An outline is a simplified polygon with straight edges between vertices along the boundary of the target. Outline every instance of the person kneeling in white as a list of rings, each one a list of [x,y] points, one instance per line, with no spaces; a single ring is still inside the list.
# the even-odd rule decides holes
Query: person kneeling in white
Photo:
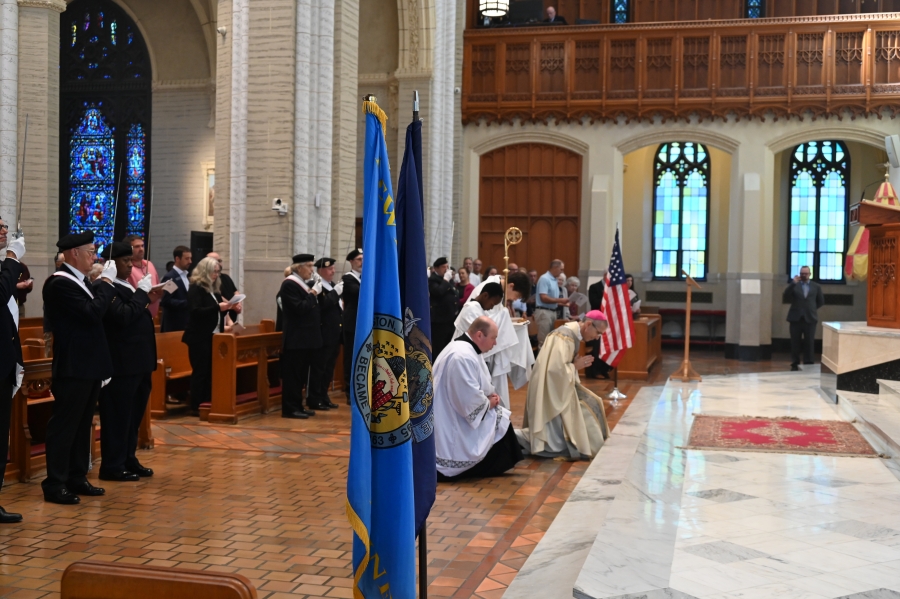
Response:
[[[463,478],[496,476],[512,468],[523,456],[510,421],[511,411],[499,405],[500,399],[491,382],[491,377],[481,353],[490,351],[497,341],[498,326],[486,315],[473,320],[467,332],[450,343],[434,363],[434,401],[436,456],[438,479],[443,481]]]

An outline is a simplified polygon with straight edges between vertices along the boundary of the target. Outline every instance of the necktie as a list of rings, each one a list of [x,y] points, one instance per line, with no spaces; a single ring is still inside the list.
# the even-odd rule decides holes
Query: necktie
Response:
[[[91,286],[91,283],[88,277],[84,277],[84,279],[83,280],[86,286],[89,287]]]

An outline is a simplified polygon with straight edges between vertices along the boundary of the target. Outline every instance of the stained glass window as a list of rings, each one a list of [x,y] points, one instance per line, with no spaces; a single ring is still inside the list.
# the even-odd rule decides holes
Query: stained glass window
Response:
[[[691,142],[673,142],[660,145],[656,157],[654,173],[655,186],[653,229],[653,267],[654,279],[682,279],[682,268],[696,279],[705,279],[707,272],[709,191],[710,164],[708,152],[703,145]]]
[[[612,5],[612,15],[611,22],[615,24],[629,23],[629,0],[613,0]]]
[[[108,125],[98,105],[87,105],[75,132],[70,136],[69,173],[69,232],[82,232],[91,229],[95,234],[95,243],[99,252],[112,240],[114,229],[115,176],[114,170],[115,160],[114,130]]]
[[[764,0],[746,0],[745,13],[746,18],[756,19],[764,17],[765,9]]]
[[[151,89],[152,75],[149,57],[143,38],[132,18],[111,0],[72,0],[60,19],[60,136],[70,155],[61,156],[60,215],[60,234],[91,229],[95,234],[99,251],[113,239],[120,239],[128,234],[147,235],[151,208],[146,200],[151,181],[150,162]]]
[[[145,171],[146,167],[145,144],[145,134],[143,128],[140,124],[133,124],[127,137],[127,234],[143,234],[145,227],[144,209],[145,203]]]
[[[789,271],[791,275],[797,274],[802,266],[810,266],[814,280],[843,282],[843,264],[847,233],[849,155],[844,145],[838,141],[813,141],[799,145],[793,152],[791,162],[791,193],[789,243]]]

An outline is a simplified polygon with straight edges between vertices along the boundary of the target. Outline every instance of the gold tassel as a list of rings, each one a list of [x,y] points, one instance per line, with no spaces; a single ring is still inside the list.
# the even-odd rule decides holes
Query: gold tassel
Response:
[[[386,122],[388,117],[381,108],[377,105],[377,101],[375,97],[371,95],[364,97],[363,106],[363,114],[373,114],[380,121],[383,133],[386,137]]]

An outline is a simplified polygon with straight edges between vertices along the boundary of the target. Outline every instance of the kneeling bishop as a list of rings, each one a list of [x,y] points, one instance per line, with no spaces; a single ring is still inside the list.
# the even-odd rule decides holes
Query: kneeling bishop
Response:
[[[491,382],[491,377],[481,353],[490,351],[496,342],[498,333],[497,325],[488,316],[480,316],[472,322],[467,332],[450,343],[434,363],[435,390],[434,395],[435,435],[438,478],[445,481],[463,478],[496,476],[512,468],[523,456],[510,421],[510,411],[499,404],[500,399]]]

